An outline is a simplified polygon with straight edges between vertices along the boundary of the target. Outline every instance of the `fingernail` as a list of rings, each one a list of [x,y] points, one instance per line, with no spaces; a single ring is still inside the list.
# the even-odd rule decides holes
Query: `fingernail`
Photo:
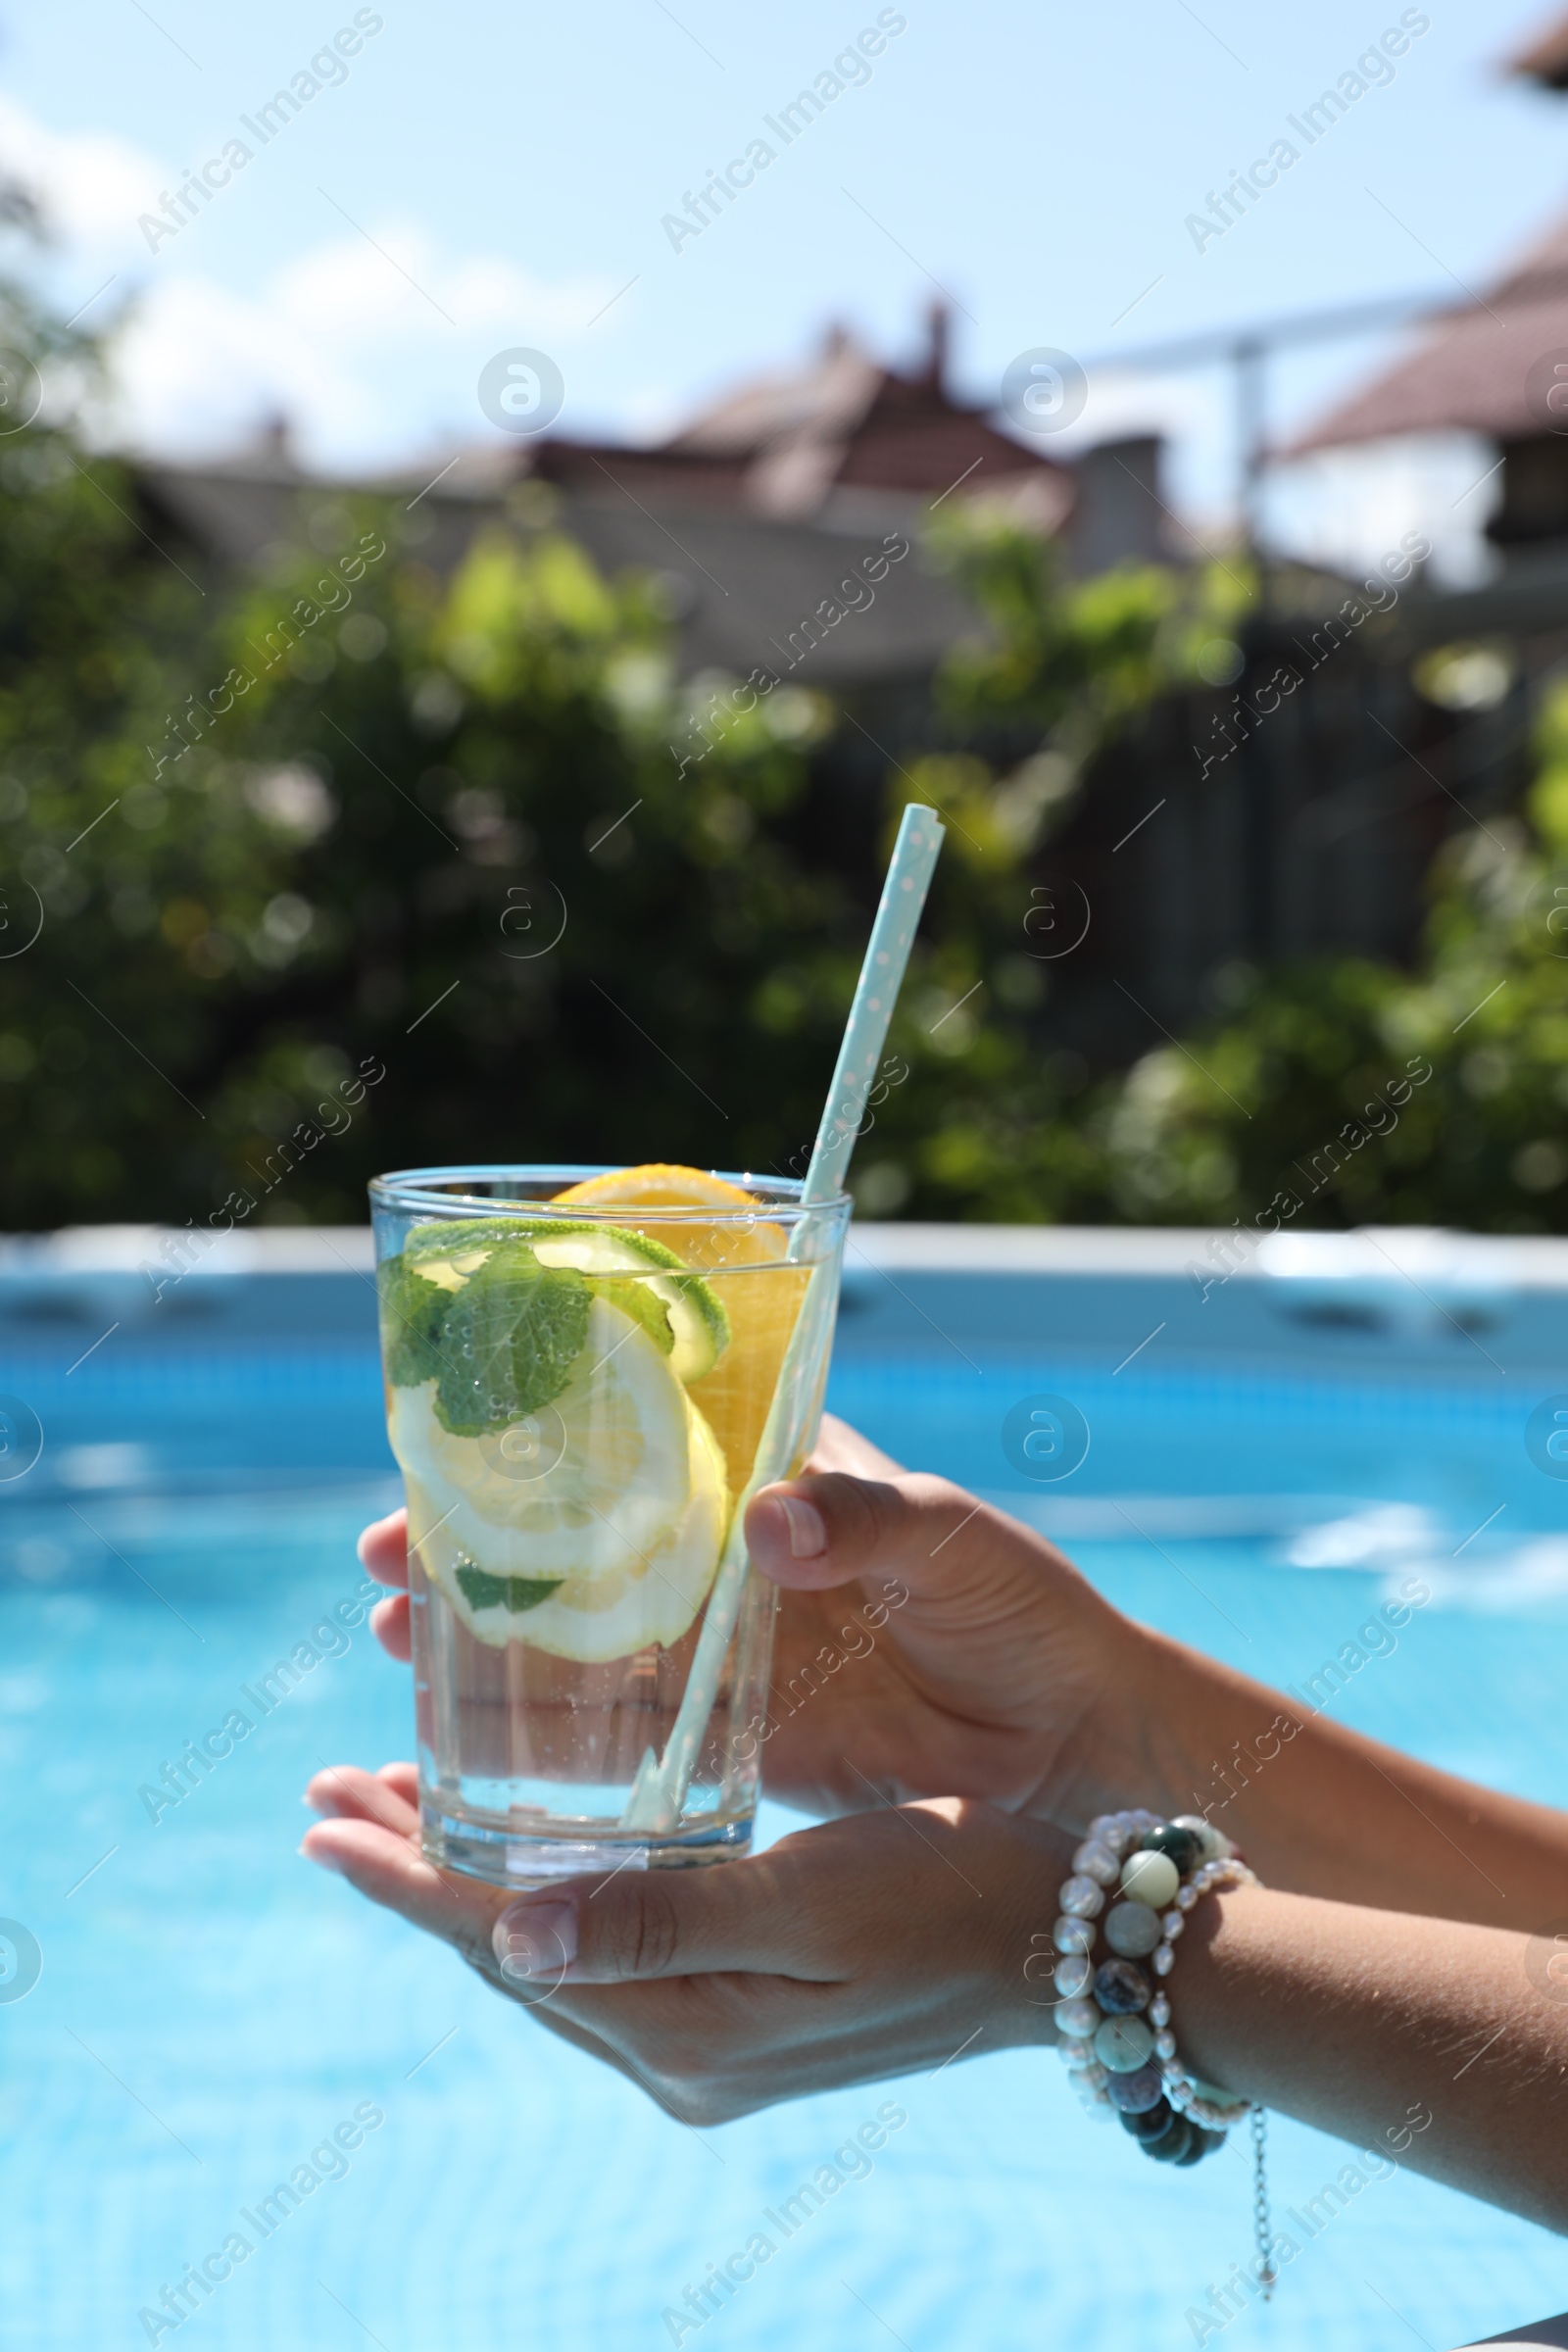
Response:
[[[775,1498],[785,1513],[792,1555],[797,1558],[815,1558],[827,1550],[827,1532],[821,1514],[812,1503],[803,1497],[781,1494]]]
[[[341,1875],[342,1863],[340,1858],[332,1848],[314,1849],[302,1842],[296,1852],[318,1866]]]
[[[492,1947],[502,1975],[508,1981],[535,1983],[560,1978],[577,1952],[577,1918],[574,1906],[567,1902],[523,1900],[514,1903],[498,1917],[492,1931]]]

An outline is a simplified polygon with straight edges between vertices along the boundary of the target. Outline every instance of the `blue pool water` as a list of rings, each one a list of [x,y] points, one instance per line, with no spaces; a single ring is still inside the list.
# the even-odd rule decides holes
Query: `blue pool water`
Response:
[[[1183,2311],[1248,2253],[1248,2180],[1239,2155],[1174,2176],[1082,2119],[1049,2055],[1002,2052],[899,2082],[816,2097],[698,2135],[499,2001],[451,1955],[295,1858],[302,1783],[325,1759],[374,1763],[409,1750],[409,1690],[361,1628],[156,1827],[136,1791],[356,1588],[355,1530],[393,1499],[366,1292],[350,1277],[187,1282],[170,1317],[102,1283],[0,1283],[0,1387],[36,1412],[45,1438],[35,1468],[0,1489],[0,1753],[9,1794],[0,1912],[36,1937],[43,1973],[24,1999],[0,1999],[0,2339],[14,2352],[145,2345],[138,2312],[358,2110],[384,2118],[177,2334],[214,2352],[497,2352],[666,2346],[662,2314],[891,2097],[907,2124],[700,2332],[705,2350],[858,2352],[898,2339],[911,2352],[1141,2352],[1194,2341]],[[1529,1412],[1568,1385],[1568,1298],[1498,1300],[1468,1331],[1421,1312],[1300,1319],[1277,1285],[1237,1284],[1202,1306],[1175,1282],[880,1275],[853,1272],[830,1401],[897,1454],[977,1486],[1057,1536],[1117,1603],[1266,1679],[1298,1683],[1341,1647],[1391,1585],[1419,1572],[1435,1597],[1336,1702],[1345,1720],[1458,1770],[1538,1798],[1568,1804],[1568,1486],[1539,1472],[1523,1444]],[[1370,2186],[1292,2265],[1276,2303],[1225,2330],[1235,2345],[1441,2348],[1568,2305],[1568,2243],[1403,2172]],[[1055,1485],[1021,1476],[1001,1443],[1007,1410],[1037,1393],[1067,1398],[1092,1434],[1087,1459]],[[1298,2205],[1346,2161],[1338,2142],[1276,2119],[1271,2134],[1276,2203]],[[121,1306],[120,1331],[75,1363]]]

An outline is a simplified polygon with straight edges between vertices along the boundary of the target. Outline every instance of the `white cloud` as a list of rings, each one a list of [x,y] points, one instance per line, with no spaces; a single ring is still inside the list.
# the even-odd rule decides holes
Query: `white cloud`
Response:
[[[112,346],[115,399],[93,421],[95,437],[165,457],[199,458],[241,447],[271,416],[287,416],[308,461],[344,469],[395,461],[446,438],[493,438],[476,405],[475,386],[485,361],[508,344],[534,344],[551,352],[571,381],[571,344],[617,291],[613,280],[584,273],[550,281],[500,253],[445,253],[416,221],[368,220],[365,233],[338,227],[271,271],[253,292],[218,281],[192,222],[149,253],[135,222],[181,174],[118,137],[53,131],[9,99],[0,98],[0,150],[12,174],[36,195],[56,242],[41,270],[64,312],[86,303],[107,270],[114,290],[98,316],[131,305]]]
[[[254,295],[241,294],[167,261],[148,272],[134,314],[115,343],[119,398],[112,428],[134,447],[161,455],[211,454],[244,441],[269,415],[283,414],[294,425],[303,454],[318,464],[340,467],[398,459],[443,438],[489,439],[474,391],[483,364],[506,344],[536,344],[558,357],[569,379],[571,343],[615,289],[594,278],[549,283],[500,256],[445,258],[422,231],[406,226],[374,231],[375,245],[351,234],[312,248],[273,272]]]
[[[0,150],[8,172],[23,183],[38,200],[51,232],[69,247],[88,248],[95,257],[105,248],[126,245],[133,236],[136,214],[158,202],[160,191],[175,183],[151,156],[116,136],[96,133],[55,133],[11,100],[0,95]]]
[[[607,280],[581,278],[554,286],[500,256],[480,255],[445,262],[426,233],[412,224],[373,228],[373,240],[353,234],[311,249],[274,274],[266,298],[302,332],[343,339],[425,334],[452,321],[457,330],[487,328],[525,339],[564,339],[580,331],[615,290]]]

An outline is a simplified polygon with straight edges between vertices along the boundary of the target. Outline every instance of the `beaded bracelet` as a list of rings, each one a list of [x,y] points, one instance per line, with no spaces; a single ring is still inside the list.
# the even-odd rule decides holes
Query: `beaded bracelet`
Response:
[[[1225,1837],[1200,1816],[1179,1816],[1170,1822],[1141,1809],[1097,1817],[1073,1857],[1073,1874],[1061,1886],[1054,1940],[1060,1955],[1054,1973],[1060,2048],[1087,2107],[1098,2114],[1113,2113],[1154,2160],[1190,2166],[1222,2145],[1229,2127],[1249,2113],[1249,2102],[1234,2100],[1194,2076],[1180,2059],[1164,1984],[1152,1985],[1138,1961],[1149,1959],[1156,1979],[1169,1978],[1187,1916],[1204,1893],[1258,1881]],[[1110,1956],[1096,1964],[1097,1924],[1112,1887],[1118,1895],[1102,1922]]]

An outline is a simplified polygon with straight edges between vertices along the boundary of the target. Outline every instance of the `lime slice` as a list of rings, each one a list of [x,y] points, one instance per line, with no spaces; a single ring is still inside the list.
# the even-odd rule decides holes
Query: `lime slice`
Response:
[[[456,1582],[459,1566],[530,1582],[621,1575],[629,1552],[638,1557],[663,1540],[687,1507],[692,1490],[687,1399],[669,1361],[639,1322],[603,1298],[590,1297],[586,1342],[561,1394],[500,1430],[459,1435],[442,1423],[435,1381],[390,1390],[389,1434],[409,1485],[412,1540],[420,1544],[427,1571],[460,1610],[466,1606]]]
[[[578,1271],[591,1279],[622,1276],[642,1281],[666,1312],[673,1337],[673,1370],[684,1383],[701,1379],[711,1370],[731,1336],[726,1311],[711,1288],[664,1245],[635,1230],[594,1222],[482,1218],[434,1222],[412,1228],[405,1243],[404,1263],[420,1284],[456,1294],[499,1251],[526,1243],[544,1267]]]
[[[627,1276],[641,1279],[667,1310],[674,1341],[672,1366],[678,1378],[690,1384],[711,1370],[730,1339],[726,1310],[709,1284],[687,1270],[672,1250],[637,1231],[604,1224],[562,1222],[528,1228],[528,1238],[542,1265],[575,1269],[589,1277]]]

